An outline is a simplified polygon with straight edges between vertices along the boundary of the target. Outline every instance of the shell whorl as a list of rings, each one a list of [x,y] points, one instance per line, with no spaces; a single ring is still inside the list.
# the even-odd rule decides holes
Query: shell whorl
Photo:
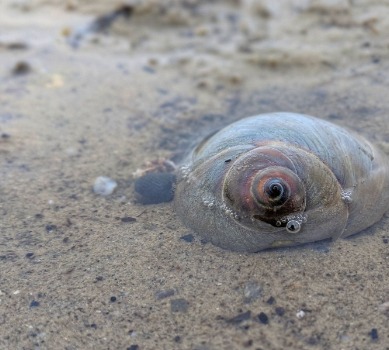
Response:
[[[275,148],[271,147],[262,146],[245,153],[236,159],[224,176],[223,191],[223,200],[229,207],[233,208],[235,212],[239,212],[241,217],[248,217],[251,219],[264,221],[274,226],[286,225],[280,221],[286,216],[303,212],[305,208],[305,189],[304,185],[297,175],[292,161],[279,150]]]

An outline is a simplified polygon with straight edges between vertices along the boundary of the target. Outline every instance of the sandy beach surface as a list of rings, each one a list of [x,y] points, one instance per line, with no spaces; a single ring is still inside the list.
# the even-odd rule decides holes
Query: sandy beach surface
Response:
[[[289,111],[313,115],[355,130],[376,144],[389,156],[389,1],[359,0],[205,1],[197,0],[137,1],[47,0],[3,0],[0,9],[0,349],[182,349],[203,350],[226,349],[389,349],[389,215],[363,233],[335,242],[319,242],[299,247],[269,250],[255,254],[233,253],[203,242],[182,225],[171,204],[141,205],[134,194],[134,177],[154,161],[172,160],[178,165],[191,148],[207,134],[243,117],[266,112]],[[117,187],[111,195],[103,196],[93,192],[94,179],[104,175],[116,181]]]

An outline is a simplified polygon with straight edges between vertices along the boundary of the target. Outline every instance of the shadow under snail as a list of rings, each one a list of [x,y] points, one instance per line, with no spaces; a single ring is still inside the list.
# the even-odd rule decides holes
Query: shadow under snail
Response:
[[[203,140],[192,152],[186,163],[178,171],[174,206],[179,216],[186,225],[205,239],[220,247],[235,251],[256,252],[267,248],[291,246],[331,238],[346,237],[363,230],[378,221],[389,208],[389,163],[387,157],[362,137],[329,122],[308,116],[290,113],[275,113],[255,116],[237,121]]]

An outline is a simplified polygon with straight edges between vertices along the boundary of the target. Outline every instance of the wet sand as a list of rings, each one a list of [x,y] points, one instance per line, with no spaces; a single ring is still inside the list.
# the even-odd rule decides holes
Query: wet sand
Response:
[[[310,114],[356,130],[379,146],[389,157],[388,44],[389,20],[384,17],[389,5],[362,0],[352,6],[346,1],[282,1],[278,7],[268,1],[178,1],[126,3],[133,11],[129,18],[122,16],[101,32],[84,31],[96,18],[120,7],[121,2],[89,1],[6,1],[0,5],[0,216],[0,349],[9,349],[253,349],[388,349],[389,307],[389,215],[364,232],[348,239],[251,254],[232,253],[202,242],[181,224],[170,203],[146,206],[137,203],[133,188],[134,174],[155,159],[172,159],[178,164],[193,145],[210,132],[240,118],[264,112],[289,111]],[[119,184],[112,196],[101,197],[91,190],[97,176],[110,176]],[[76,33],[83,33],[76,49],[69,44]]]

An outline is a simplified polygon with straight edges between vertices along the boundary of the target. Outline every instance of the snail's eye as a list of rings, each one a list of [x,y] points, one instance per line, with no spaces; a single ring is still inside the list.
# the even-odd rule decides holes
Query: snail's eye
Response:
[[[265,183],[264,188],[264,192],[267,196],[269,198],[269,202],[273,203],[275,205],[282,205],[287,200],[289,196],[287,187],[283,182],[281,179],[270,179]]]

